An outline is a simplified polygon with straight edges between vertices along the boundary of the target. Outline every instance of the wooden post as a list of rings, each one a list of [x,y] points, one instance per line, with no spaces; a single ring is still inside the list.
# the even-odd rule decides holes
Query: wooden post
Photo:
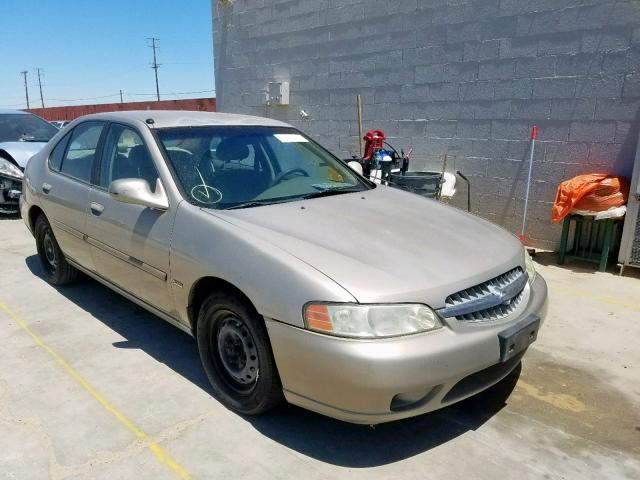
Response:
[[[363,148],[362,141],[363,137],[362,124],[362,111],[361,96],[359,93],[356,97],[357,114],[358,120],[358,145],[359,155],[361,159],[363,156]]]
[[[447,164],[448,158],[448,154],[449,153],[445,152],[443,158],[443,163],[440,181],[437,196],[436,195],[437,200],[440,200],[442,195],[442,188],[444,181],[444,175],[446,171]]]

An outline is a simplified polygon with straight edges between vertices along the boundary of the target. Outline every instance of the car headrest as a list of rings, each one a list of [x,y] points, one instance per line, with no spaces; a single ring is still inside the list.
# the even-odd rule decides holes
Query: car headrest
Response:
[[[128,157],[129,163],[137,172],[137,177],[146,180],[153,192],[155,188],[157,177],[157,173],[155,167],[146,147],[143,145],[138,145],[131,148]]]
[[[144,145],[136,145],[130,149],[128,156],[129,161],[133,166],[138,167],[151,163],[147,149]]]
[[[242,137],[229,137],[223,140],[216,146],[216,157],[220,160],[226,162],[234,160],[242,160],[248,157],[250,153],[247,143],[247,139]]]

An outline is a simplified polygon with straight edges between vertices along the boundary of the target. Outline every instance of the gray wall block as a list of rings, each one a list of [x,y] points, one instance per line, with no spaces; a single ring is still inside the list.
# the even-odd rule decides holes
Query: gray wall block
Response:
[[[227,4],[212,0],[218,109],[274,117],[292,123],[315,137],[343,159],[357,152],[355,95],[363,95],[364,129],[382,128],[398,148],[413,148],[414,168],[441,169],[441,156],[448,151],[450,171],[461,170],[471,178],[473,211],[516,232],[522,213],[531,125],[539,125],[539,137],[534,158],[529,237],[540,247],[556,247],[560,228],[550,222],[550,208],[558,183],[577,174],[603,170],[630,176],[640,121],[640,2],[633,0],[399,0],[240,0]],[[290,81],[291,103],[288,107],[265,107],[263,91],[270,81]],[[465,187],[460,183],[460,195],[452,204],[465,206]],[[310,119],[300,120],[299,109],[309,112]]]

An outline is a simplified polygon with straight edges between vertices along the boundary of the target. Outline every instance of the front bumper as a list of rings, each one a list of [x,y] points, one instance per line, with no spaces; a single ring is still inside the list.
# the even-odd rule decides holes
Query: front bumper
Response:
[[[371,340],[354,340],[319,334],[270,319],[266,322],[285,397],[289,402],[326,415],[353,423],[376,424],[426,413],[456,402],[490,387],[506,376],[517,366],[521,356],[500,364],[499,332],[533,314],[544,320],[547,307],[547,286],[539,274],[531,287],[528,304],[519,317],[508,324],[484,324],[475,328],[456,330],[446,327],[436,331],[395,338]]]
[[[22,181],[0,175],[0,213],[17,213],[19,210],[19,200],[22,190]]]

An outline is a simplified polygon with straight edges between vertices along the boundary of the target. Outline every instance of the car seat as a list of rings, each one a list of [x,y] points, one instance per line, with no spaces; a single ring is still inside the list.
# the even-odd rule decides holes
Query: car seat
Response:
[[[111,174],[111,181],[126,178],[137,178],[137,170],[131,164],[127,156],[123,154],[119,153],[115,157],[113,163]]]
[[[217,146],[212,164],[216,167],[214,178],[215,187],[223,193],[223,203],[246,201],[251,199],[264,190],[268,183],[266,172],[260,171],[257,164],[241,168],[233,164],[248,159],[251,154],[251,149],[255,150],[255,146],[251,143],[251,139],[243,136],[232,136],[223,139]],[[254,156],[253,162],[258,161]]]
[[[132,170],[135,171],[135,178],[140,178],[147,181],[151,190],[155,191],[156,184],[158,176],[156,169],[145,145],[136,145],[130,149],[128,156],[128,161]]]

